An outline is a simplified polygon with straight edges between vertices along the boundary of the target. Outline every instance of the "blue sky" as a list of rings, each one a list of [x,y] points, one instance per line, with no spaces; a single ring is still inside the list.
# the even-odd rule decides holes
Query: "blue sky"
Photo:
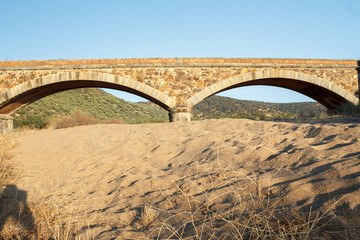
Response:
[[[130,0],[126,1],[118,0],[57,0],[1,0],[0,5],[1,10],[0,21],[0,60],[76,59],[99,58],[141,58],[164,57],[243,57],[266,58],[295,58],[360,59],[360,0],[354,0],[240,0]],[[275,102],[306,101],[311,100],[301,95],[287,90],[262,86],[241,88],[222,93],[228,96],[246,99]],[[131,97],[124,98],[134,101],[139,100]]]

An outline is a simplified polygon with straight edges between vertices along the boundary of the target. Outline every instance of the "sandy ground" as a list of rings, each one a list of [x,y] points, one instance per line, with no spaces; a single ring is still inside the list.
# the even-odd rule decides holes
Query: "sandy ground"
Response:
[[[307,124],[271,122],[231,119],[220,119],[181,123],[170,123],[135,125],[102,125],[84,126],[65,129],[35,131],[22,134],[17,137],[18,144],[14,150],[14,161],[24,174],[16,187],[27,192],[29,202],[44,201],[51,202],[62,215],[69,216],[68,223],[81,225],[82,230],[93,237],[107,239],[112,237],[125,238],[136,238],[137,230],[141,227],[139,221],[142,209],[147,205],[159,209],[170,209],[179,203],[184,195],[200,199],[204,201],[221,196],[220,204],[227,204],[225,192],[244,181],[251,179],[262,194],[279,200],[283,206],[293,206],[298,211],[314,211],[324,212],[331,207],[336,211],[360,213],[360,124],[348,123]]]

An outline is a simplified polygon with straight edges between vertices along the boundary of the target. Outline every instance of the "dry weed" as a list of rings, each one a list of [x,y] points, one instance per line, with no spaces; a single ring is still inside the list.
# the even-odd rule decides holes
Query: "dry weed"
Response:
[[[59,129],[62,128],[66,128],[85,125],[97,124],[101,122],[100,120],[91,117],[86,113],[81,111],[77,111],[70,115],[61,117],[61,118],[57,120],[55,124],[55,128]]]
[[[43,200],[36,202],[32,202],[27,205],[26,201],[22,201],[20,205],[13,199],[10,200],[4,208],[8,210],[2,212],[2,215],[7,217],[3,223],[2,227],[2,231],[0,231],[0,239],[33,239],[70,240],[83,239],[85,240],[94,239],[95,237],[88,233],[86,229],[79,227],[73,222],[84,222],[85,215],[81,216],[78,212],[75,211],[69,214],[67,210],[64,214],[64,209],[61,208],[50,202],[45,203]]]
[[[145,204],[143,208],[139,219],[141,224],[141,228],[142,230],[147,229],[153,224],[159,213],[158,212],[156,209],[147,204]]]
[[[9,133],[0,133],[0,190],[6,186],[6,185],[11,184],[17,180],[18,178],[18,174],[15,168],[11,162],[11,150],[16,146],[13,134]]]
[[[16,183],[20,176],[20,174],[14,165],[11,161],[12,156],[11,151],[16,145],[15,136],[13,133],[2,133],[0,136],[0,218],[0,240],[14,239],[18,240],[29,239],[50,239],[59,240],[76,239],[75,230],[71,228],[71,224],[67,223],[64,223],[61,213],[63,209],[57,208],[54,204],[46,203],[40,199],[36,202],[27,203],[27,192],[17,188]],[[93,239],[89,237],[88,239]]]
[[[328,211],[321,215],[310,212],[297,212],[293,206],[282,206],[280,203],[281,193],[277,191],[277,197],[270,191],[264,191],[264,184],[256,177],[243,176],[231,174],[233,178],[219,180],[214,177],[208,177],[214,182],[210,182],[208,188],[199,186],[197,182],[197,177],[188,180],[188,184],[175,184],[178,191],[178,198],[175,202],[170,196],[166,196],[169,208],[158,210],[159,216],[156,224],[151,219],[151,224],[146,224],[147,228],[142,229],[148,239],[315,239],[323,236],[323,226],[327,224],[330,220],[330,215]],[[215,195],[214,189],[218,190]],[[225,189],[221,192],[219,189]]]
[[[51,119],[47,125],[46,124],[45,128],[55,128],[57,129],[66,128],[85,125],[102,124],[124,124],[125,122],[124,120],[120,119],[111,119],[103,120],[96,118],[91,117],[86,113],[80,110],[79,110],[70,115],[63,116],[53,119]]]
[[[37,203],[32,203],[30,207],[32,211],[33,216],[36,228],[36,231],[38,239],[47,239],[62,240],[66,240],[75,239],[75,230],[72,228],[70,223],[66,223],[63,218],[61,214],[61,209],[58,208],[53,204],[39,202]]]

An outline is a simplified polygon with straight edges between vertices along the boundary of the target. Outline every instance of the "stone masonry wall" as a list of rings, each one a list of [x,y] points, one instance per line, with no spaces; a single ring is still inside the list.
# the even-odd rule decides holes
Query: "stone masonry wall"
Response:
[[[245,73],[271,69],[286,70],[304,73],[324,79],[336,84],[353,94],[358,90],[358,83],[359,79],[357,69],[357,60],[327,60],[305,59],[240,59],[208,58],[170,58],[168,59],[111,59],[89,60],[60,60],[38,61],[14,61],[0,62],[0,94],[20,84],[48,75],[77,71],[107,73],[129,78],[152,87],[169,96],[181,105],[191,96],[205,88],[215,83],[228,78]]]

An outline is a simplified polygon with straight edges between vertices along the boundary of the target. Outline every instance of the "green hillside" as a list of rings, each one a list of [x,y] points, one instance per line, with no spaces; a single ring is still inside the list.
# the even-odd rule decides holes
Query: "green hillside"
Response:
[[[213,96],[196,105],[193,109],[193,117],[199,119],[203,119],[227,117],[240,118],[265,119],[299,117],[313,117],[322,115],[326,115],[327,109],[319,103],[315,102],[286,103],[271,103],[255,101],[239,100],[227,97]]]
[[[60,116],[68,115],[80,110],[86,113],[91,117],[105,121],[112,119],[116,119],[128,123],[163,122],[168,121],[168,112],[157,105],[150,102],[132,103],[116,97],[100,89],[94,88],[85,88],[66,91],[48,96],[20,109],[13,114],[15,127],[30,126],[38,128],[42,128],[47,124]],[[252,101],[239,100],[227,97],[213,96],[196,105],[193,109],[193,119],[199,119],[220,118],[224,117],[233,118],[268,119],[299,117],[312,117],[322,115],[326,115],[326,108],[315,102],[297,103],[271,103]]]
[[[54,94],[41,99],[20,109],[13,114],[14,120],[14,127],[31,126],[38,128],[42,127],[52,119],[64,115],[68,115],[80,110],[86,113],[91,117],[102,120],[116,119],[120,119],[128,123],[153,122],[161,122],[168,121],[168,112],[159,107],[153,107],[149,105],[129,102],[118,98],[100,89],[94,88],[85,88],[81,89],[75,89]]]

